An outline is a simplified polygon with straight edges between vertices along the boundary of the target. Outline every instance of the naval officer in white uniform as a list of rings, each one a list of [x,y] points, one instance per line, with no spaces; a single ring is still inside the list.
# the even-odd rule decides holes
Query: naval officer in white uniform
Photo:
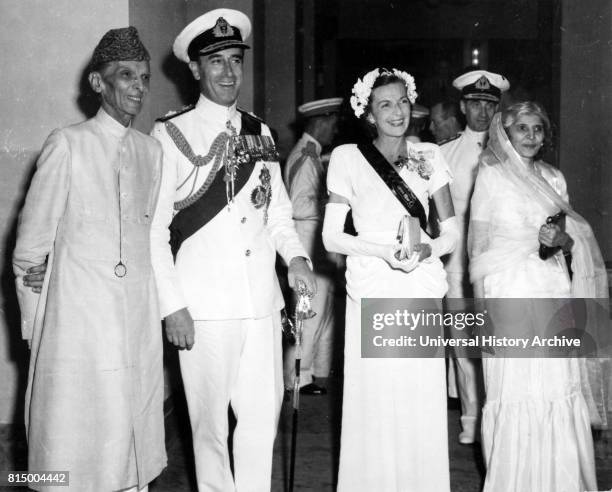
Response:
[[[439,145],[454,177],[450,189],[461,235],[454,251],[447,259],[445,266],[449,286],[447,296],[451,309],[461,309],[465,305],[455,300],[472,297],[467,265],[466,243],[467,239],[467,225],[469,221],[469,204],[474,187],[480,154],[486,145],[486,137],[493,115],[497,110],[502,92],[509,90],[509,82],[501,75],[482,70],[474,70],[461,75],[453,81],[453,86],[461,92],[460,108],[466,119],[466,128],[453,139]],[[461,444],[471,444],[475,440],[481,405],[478,386],[479,374],[472,359],[458,357],[457,362],[457,383],[461,406],[461,417],[462,431],[458,437]]]
[[[200,88],[200,97],[195,107],[157,123],[151,133],[162,144],[164,155],[162,184],[155,220],[169,227],[175,262],[168,249],[153,249],[153,262],[168,339],[179,347],[191,350],[180,352],[180,362],[192,429],[198,487],[199,491],[270,491],[273,445],[283,393],[280,311],[283,301],[274,266],[277,251],[289,266],[289,282],[292,287],[301,282],[312,295],[317,288],[308,257],[293,226],[291,204],[283,184],[276,153],[269,129],[262,121],[236,108],[242,77],[243,56],[251,26],[248,16],[235,10],[217,9],[198,17],[177,36],[173,48],[174,54],[188,65]],[[236,416],[237,424],[233,437],[233,477],[227,443],[229,404]]]

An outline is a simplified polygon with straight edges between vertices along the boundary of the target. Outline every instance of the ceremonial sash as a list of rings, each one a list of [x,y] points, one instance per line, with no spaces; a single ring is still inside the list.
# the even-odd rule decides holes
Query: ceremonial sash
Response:
[[[205,194],[192,204],[178,212],[174,217],[169,227],[170,231],[170,243],[173,256],[175,256],[183,242],[209,222],[227,205],[226,184],[224,180],[225,172],[221,169],[217,173]],[[261,135],[261,122],[256,118],[240,110],[241,116],[241,128],[240,135]],[[247,182],[255,168],[255,162],[251,161],[241,167],[235,178],[234,186],[236,196]]]
[[[418,218],[421,228],[426,231],[427,225],[427,217],[423,206],[418,198],[402,178],[394,167],[390,165],[386,159],[372,143],[358,143],[358,148],[372,167],[405,209],[412,216]]]

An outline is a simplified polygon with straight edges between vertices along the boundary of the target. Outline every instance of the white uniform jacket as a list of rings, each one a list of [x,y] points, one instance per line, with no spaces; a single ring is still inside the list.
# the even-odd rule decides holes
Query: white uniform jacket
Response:
[[[276,251],[288,263],[294,256],[308,257],[299,240],[292,221],[292,207],[283,184],[278,162],[263,162],[259,161],[249,179],[230,206],[225,206],[214,218],[182,243],[174,264],[169,248],[153,249],[152,256],[159,294],[162,318],[186,306],[193,318],[199,320],[241,319],[266,317],[285,306],[275,271]],[[195,184],[193,175],[182,188],[178,189],[192,171],[194,167],[177,147],[167,132],[164,123],[157,122],[151,133],[162,145],[164,153],[160,196],[153,223],[162,223],[166,243],[169,238],[168,226],[173,218],[173,203],[186,197],[192,189],[199,190],[212,168],[212,162],[199,168]],[[170,119],[184,136],[196,155],[206,155],[217,134],[227,131],[225,123],[229,120],[238,133],[241,128],[241,117],[235,105],[225,108],[201,96],[195,108]],[[272,197],[268,211],[268,223],[264,224],[264,207],[257,209],[251,200],[252,192],[261,184],[260,173],[265,165],[271,174]],[[270,135],[268,127],[262,123],[262,134]]]
[[[445,263],[446,272],[454,272],[458,273],[466,271],[467,267],[466,241],[467,227],[469,220],[469,203],[471,199],[478,168],[479,156],[483,149],[487,132],[476,132],[468,127],[457,137],[441,145],[440,148],[453,176],[453,180],[450,186],[451,195],[461,235],[456,248]]]
[[[321,146],[318,141],[308,134],[304,133],[289,155],[284,172],[284,180],[293,204],[293,211],[295,220],[309,219],[322,220],[324,213],[324,205],[322,196],[326,202],[326,195],[324,169],[321,160]]]
[[[323,246],[321,238],[321,224],[324,214],[324,208],[327,201],[327,195],[325,185],[325,171],[320,157],[321,145],[309,133],[304,133],[288,157],[284,175],[284,179],[292,205],[296,229],[302,243],[315,263],[315,267],[327,260],[327,253]]]

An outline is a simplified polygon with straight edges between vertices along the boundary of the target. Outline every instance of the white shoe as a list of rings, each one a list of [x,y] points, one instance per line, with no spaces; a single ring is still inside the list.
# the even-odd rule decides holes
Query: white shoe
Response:
[[[459,443],[466,445],[473,444],[476,440],[476,424],[477,418],[472,416],[462,416],[460,420],[461,420],[462,431],[458,437]]]

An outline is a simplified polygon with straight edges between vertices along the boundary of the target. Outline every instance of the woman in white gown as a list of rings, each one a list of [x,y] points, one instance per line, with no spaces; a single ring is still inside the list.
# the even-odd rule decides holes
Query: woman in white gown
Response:
[[[569,207],[565,179],[560,171],[536,158],[551,127],[545,111],[536,102],[516,103],[495,116],[490,127],[488,147],[483,153],[472,199],[469,239],[470,271],[476,298],[592,298],[607,303],[606,273],[599,250],[587,223]],[[485,492],[578,492],[597,489],[589,411],[581,390],[581,360],[573,358],[497,358],[483,359],[486,399],[482,420],[483,449],[486,467]],[[524,330],[551,319],[545,314],[546,302],[531,300],[531,310],[513,310],[513,322],[519,321],[515,328]],[[547,218],[559,212],[567,214],[565,230],[557,224],[546,224]],[[544,261],[538,253],[541,244],[558,250]],[[571,282],[563,255],[573,254]]]
[[[442,299],[447,290],[446,275],[438,257],[453,250],[458,235],[449,189],[450,174],[438,147],[433,144],[407,142],[404,136],[409,123],[411,106],[416,97],[414,81],[409,74],[396,70],[375,69],[354,85],[351,103],[357,117],[361,117],[377,132],[373,143],[340,146],[332,152],[327,180],[330,197],[324,220],[323,239],[327,250],[347,255],[347,294],[343,409],[338,490],[354,492],[363,491],[397,492],[449,491],[445,373],[444,358],[367,359],[361,357],[361,299],[370,297]],[[420,242],[407,260],[399,261],[395,255],[401,249],[395,242],[400,220],[407,214],[421,216],[421,226],[426,218],[429,198],[433,198],[440,220],[441,236],[432,240],[422,229]],[[409,213],[375,169],[375,164],[407,185],[414,199]],[[344,222],[350,208],[358,237],[343,233]]]

